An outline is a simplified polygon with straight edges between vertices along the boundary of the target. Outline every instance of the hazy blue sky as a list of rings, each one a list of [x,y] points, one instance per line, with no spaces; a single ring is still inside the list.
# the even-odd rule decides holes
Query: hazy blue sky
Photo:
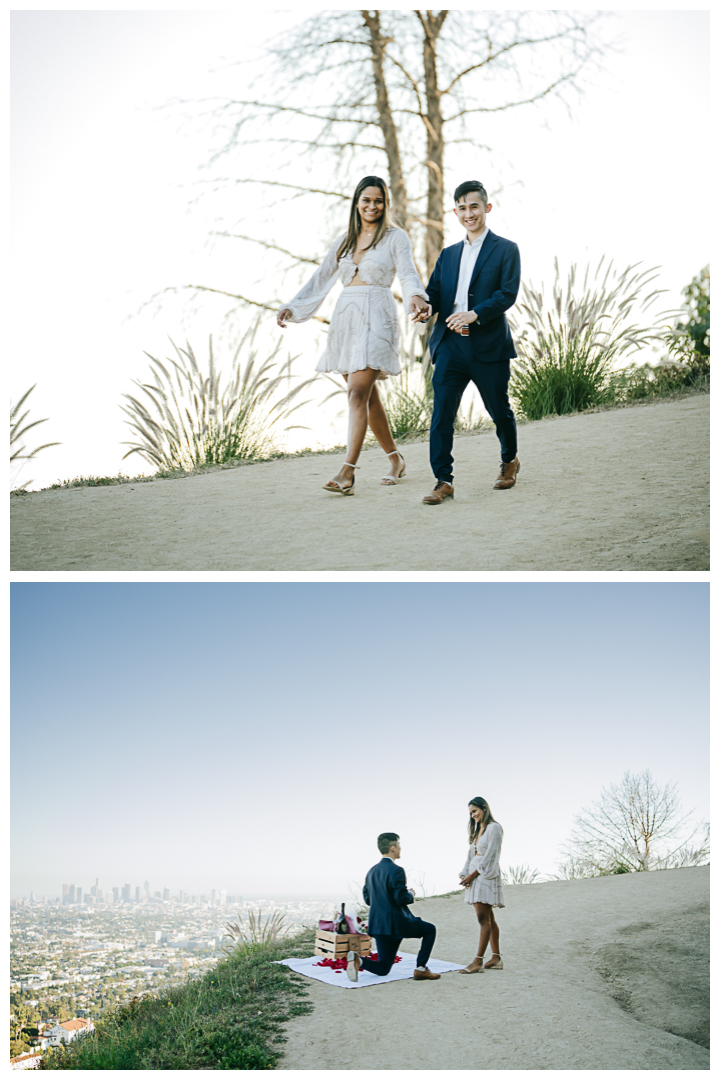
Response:
[[[21,478],[39,487],[80,474],[152,471],[138,456],[122,462],[130,432],[120,407],[134,380],[148,378],[147,352],[162,359],[172,351],[168,337],[206,357],[208,334],[213,334],[220,366],[226,365],[255,309],[230,326],[222,321],[230,301],[210,294],[166,296],[161,311],[146,301],[167,287],[198,283],[268,301],[282,292],[289,300],[307,267],[278,282],[278,258],[237,240],[208,240],[218,228],[269,240],[312,257],[320,255],[332,225],[316,207],[274,198],[259,184],[213,188],[213,176],[276,177],[283,167],[298,168],[295,156],[272,145],[256,145],[251,156],[221,158],[214,169],[203,168],[223,141],[212,119],[188,119],[199,107],[167,104],[257,96],[248,81],[265,67],[264,44],[312,13],[312,9],[276,10],[235,5],[228,10],[15,10],[11,19],[13,239],[8,354],[14,357],[10,388],[14,400],[37,382],[30,403],[32,419],[48,418],[37,442],[60,441],[24,468]],[[550,288],[556,255],[565,275],[570,265],[612,257],[617,265],[661,266],[658,286],[669,290],[661,307],[680,305],[682,289],[709,260],[708,216],[712,175],[704,156],[708,133],[709,63],[709,11],[646,10],[607,12],[600,38],[618,42],[568,112],[557,100],[473,121],[479,145],[447,149],[446,190],[473,174],[494,194],[490,228],[520,243],[525,281]],[[288,433],[288,446],[332,445],[344,439],[346,420],[336,421],[336,404],[317,407],[330,389],[326,379],[317,379],[309,430]],[[295,370],[304,377],[312,376],[322,332],[315,322],[288,329],[282,347],[300,355]],[[447,244],[463,238],[446,196]],[[302,163],[310,187],[322,186],[324,166]],[[270,313],[259,340],[273,346],[281,336]],[[346,186],[351,192],[360,176],[351,175]],[[382,159],[369,170],[385,172]]]
[[[658,782],[676,781],[686,808],[708,815],[708,585],[692,583],[421,583],[131,583],[17,583],[12,585],[12,657],[13,893],[59,893],[63,882],[107,888],[128,883],[200,892],[216,887],[251,894],[321,893],[342,899],[378,857],[374,840],[381,830],[399,831],[409,878],[436,892],[454,887],[465,856],[467,803],[475,794],[486,797],[505,830],[504,866],[524,863],[550,873],[575,813],[626,771],[650,770]]]

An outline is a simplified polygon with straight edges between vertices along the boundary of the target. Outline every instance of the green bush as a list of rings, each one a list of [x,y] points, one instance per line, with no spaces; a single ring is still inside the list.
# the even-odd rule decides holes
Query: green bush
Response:
[[[559,263],[555,259],[555,279],[550,297],[546,298],[546,290],[523,284],[521,299],[510,319],[519,355],[509,389],[520,413],[528,419],[580,410],[616,401],[617,390],[611,372],[621,358],[661,338],[663,328],[647,316],[662,291],[651,287],[657,278],[656,267],[642,271],[634,264],[620,271],[602,257],[594,269],[588,264],[583,274],[579,276],[576,264],[571,265],[566,281],[561,281]],[[630,320],[637,314],[644,317],[645,326]]]
[[[404,365],[400,375],[390,381],[383,398],[383,402],[392,434],[395,439],[402,440],[426,433],[430,429],[433,407],[433,396],[431,375],[423,369],[420,362],[410,359]]]
[[[566,414],[613,401],[613,391],[610,386],[610,371],[615,352],[612,344],[606,350],[599,346],[595,330],[587,330],[575,336],[570,336],[566,327],[548,333],[539,343],[526,352],[525,358],[516,361],[510,384],[510,394],[521,416],[529,420],[535,420],[547,415]]]

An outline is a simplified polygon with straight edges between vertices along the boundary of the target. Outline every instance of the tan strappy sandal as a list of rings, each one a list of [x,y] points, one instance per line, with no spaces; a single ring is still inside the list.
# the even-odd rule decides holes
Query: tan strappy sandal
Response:
[[[473,974],[481,972],[485,970],[484,966],[482,965],[478,968],[470,971],[469,967],[460,969],[458,973],[461,974]],[[482,961],[482,957],[476,954],[476,958]]]
[[[381,478],[381,483],[387,486],[389,486],[397,484],[399,480],[405,476],[406,472],[406,464],[402,455],[397,449],[387,454],[388,457],[392,456],[396,454],[399,456],[402,462],[402,466],[397,476],[387,475]]]
[[[502,959],[500,954],[492,953],[490,961],[485,965],[484,970],[502,970],[504,966]],[[498,962],[493,964],[493,957],[497,957]]]
[[[322,486],[323,488],[334,493],[339,493],[343,495],[354,495],[355,472],[353,474],[351,482],[347,485],[340,485],[336,480],[331,480]],[[344,462],[343,464],[350,467],[355,470],[360,467],[350,462]]]

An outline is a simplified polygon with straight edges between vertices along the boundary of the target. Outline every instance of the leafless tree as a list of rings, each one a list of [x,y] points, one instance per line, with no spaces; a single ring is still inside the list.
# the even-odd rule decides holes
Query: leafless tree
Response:
[[[297,27],[288,39],[270,48],[263,79],[251,85],[249,95],[212,105],[210,121],[218,126],[219,149],[212,161],[240,159],[240,175],[215,178],[213,183],[261,184],[268,193],[281,192],[284,198],[306,199],[311,207],[322,206],[337,229],[355,184],[347,178],[380,171],[388,177],[395,219],[411,232],[420,263],[430,272],[444,243],[444,184],[449,152],[465,144],[486,150],[484,116],[538,103],[578,87],[600,48],[593,32],[599,16],[569,11],[519,11],[377,10],[319,11]],[[285,256],[285,268],[318,261],[318,257],[289,252],[273,238],[227,232],[222,234],[253,242]],[[277,151],[271,175],[259,175],[252,170],[254,147],[260,143]],[[236,299],[272,308],[274,298],[265,295],[260,302],[228,293]]]
[[[709,829],[705,822],[680,839],[691,813],[683,814],[675,783],[661,788],[647,770],[641,774],[625,773],[620,784],[602,790],[600,798],[576,816],[573,831],[564,852],[567,861],[561,865],[560,877],[580,877],[664,868],[682,865],[697,865],[709,858]]]

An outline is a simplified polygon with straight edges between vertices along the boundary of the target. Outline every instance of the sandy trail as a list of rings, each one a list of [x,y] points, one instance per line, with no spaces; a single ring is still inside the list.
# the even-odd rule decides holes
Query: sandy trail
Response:
[[[481,571],[689,571],[709,569],[709,395],[699,395],[661,403],[534,422],[519,427],[521,471],[516,487],[508,491],[493,491],[499,457],[493,431],[456,439],[456,499],[436,507],[422,506],[421,499],[433,486],[426,442],[404,446],[409,476],[394,488],[379,485],[388,460],[377,448],[363,453],[355,497],[346,498],[324,492],[320,486],[336,472],[343,456],[309,456],[211,472],[179,479],[105,487],[38,492],[11,499],[12,550],[11,569],[23,571]]]
[[[338,1069],[579,1069],[606,1070],[709,1069],[709,998],[709,867],[507,887],[505,908],[498,912],[505,970],[470,976],[448,973],[432,983],[398,982],[357,990],[341,990],[303,977],[315,1008],[311,1014],[292,1019],[285,1028],[287,1039],[281,1070]],[[469,963],[478,944],[473,911],[460,896],[418,902],[416,913],[439,928],[433,955],[450,962]],[[417,953],[416,943],[407,938],[402,951]]]

